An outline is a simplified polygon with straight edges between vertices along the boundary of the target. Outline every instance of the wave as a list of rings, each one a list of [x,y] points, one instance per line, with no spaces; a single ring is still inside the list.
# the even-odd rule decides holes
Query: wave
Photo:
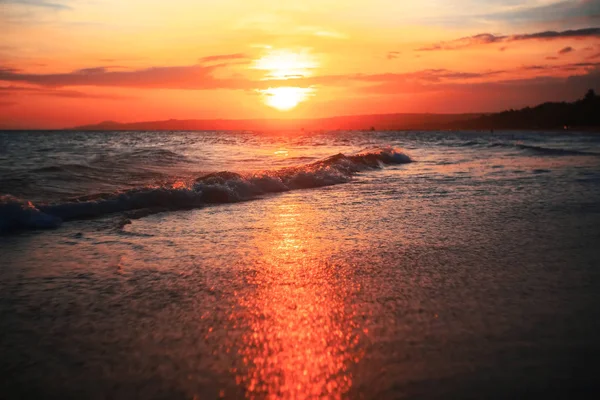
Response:
[[[95,170],[95,168],[85,164],[79,163],[65,163],[61,164],[58,164],[36,168],[30,170],[29,172],[36,173],[53,173],[70,172],[90,170],[90,171]]]
[[[98,156],[93,162],[106,163],[151,163],[155,162],[166,163],[173,163],[189,161],[187,157],[179,153],[174,152],[170,150],[158,148],[144,148],[126,152],[121,152],[114,154]]]
[[[470,141],[463,142],[456,144],[456,146],[463,147],[468,147],[481,146],[486,144],[486,142],[482,140],[468,140]]]
[[[571,155],[576,156],[580,155],[587,156],[600,156],[600,153],[598,153],[583,151],[568,149],[554,148],[550,148],[538,146],[521,144],[516,144],[515,146],[520,149],[544,155]]]
[[[159,163],[161,166],[192,161],[184,155],[165,149],[151,149],[140,149],[132,151],[113,154],[98,155],[84,162],[75,163],[73,162],[65,162],[34,168],[28,171],[31,173],[68,173],[86,171],[94,172],[101,171],[108,171],[121,168],[135,168],[156,167]]]
[[[114,193],[107,193],[81,197],[66,202],[55,204],[36,204],[8,195],[0,196],[0,232],[6,232],[22,229],[39,229],[56,228],[64,221],[91,218],[113,213],[144,209],[165,210],[176,210],[196,208],[208,204],[237,202],[252,199],[264,194],[334,185],[347,182],[357,173],[362,171],[382,168],[385,164],[402,164],[412,162],[411,158],[400,150],[392,148],[378,148],[360,152],[353,155],[338,154],[306,165],[244,175],[233,172],[225,171],[202,176],[184,186],[171,187],[140,188]]]
[[[0,233],[2,233],[17,229],[45,229],[58,227],[62,221],[58,217],[42,212],[31,202],[8,195],[0,195]]]
[[[520,143],[515,144],[507,143],[493,143],[488,146],[492,148],[496,147],[515,148],[539,155],[571,156],[600,156],[600,153],[591,152],[569,149],[555,148],[551,148],[539,146],[522,144]]]

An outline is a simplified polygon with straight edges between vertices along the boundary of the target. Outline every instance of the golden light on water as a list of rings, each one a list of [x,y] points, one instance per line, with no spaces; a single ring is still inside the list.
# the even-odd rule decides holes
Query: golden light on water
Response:
[[[316,221],[323,217],[319,212],[290,198],[275,205],[270,211],[271,222],[268,228],[256,236],[256,245],[262,257],[254,264],[255,272],[250,283],[257,288],[253,296],[240,296],[237,300],[246,312],[248,330],[242,339],[243,345],[237,350],[245,365],[237,373],[237,382],[244,387],[248,398],[277,399],[281,398],[300,399],[318,398],[341,399],[350,391],[353,381],[352,368],[363,356],[357,344],[364,333],[357,322],[356,311],[347,301],[354,288],[343,283],[348,281],[342,272],[321,257],[327,253],[327,244],[320,239]]]
[[[259,70],[266,71],[263,80],[293,81],[304,78],[310,77],[315,69],[319,67],[319,63],[316,57],[306,50],[302,50],[296,51],[284,49],[285,50],[271,50],[261,58],[255,60],[252,68]],[[293,109],[299,104],[307,100],[315,94],[315,89],[311,87],[301,87],[287,84],[284,86],[275,86],[257,91],[262,94],[264,104],[281,111],[287,111]]]

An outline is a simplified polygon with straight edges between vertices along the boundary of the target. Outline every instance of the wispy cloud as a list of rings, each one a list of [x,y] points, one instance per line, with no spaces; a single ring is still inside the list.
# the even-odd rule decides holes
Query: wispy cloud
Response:
[[[242,60],[248,59],[248,56],[242,53],[236,53],[234,54],[214,55],[203,57],[198,60],[201,63],[208,63],[218,61]]]
[[[118,69],[127,69],[129,68],[125,66],[116,65],[112,66],[101,66],[97,67],[85,68],[74,71],[75,73],[84,74],[96,74],[105,73],[111,70]]]
[[[391,51],[387,53],[386,58],[389,60],[393,60],[399,58],[399,57],[401,54],[400,52],[396,51]]]
[[[31,6],[47,8],[58,10],[67,10],[72,8],[67,5],[60,3],[50,2],[42,0],[0,0],[0,3],[12,4],[28,6]]]
[[[61,88],[86,86],[107,87],[179,89],[186,90],[211,90],[215,89],[250,90],[289,85],[291,81],[281,77],[265,81],[239,77],[233,78],[217,78],[212,74],[219,66],[192,65],[194,66],[171,66],[125,71],[111,71],[104,67],[85,68],[67,73],[34,74],[7,68],[0,68],[0,80],[7,84],[16,83],[22,86],[6,86],[0,89],[14,94],[19,92],[51,96],[81,98],[97,96],[101,98],[112,98],[108,96],[67,90]],[[404,73],[357,74],[327,75],[308,77],[293,76],[293,85],[299,87],[317,87],[321,86],[340,87],[356,86],[363,90],[390,94],[396,92],[401,93],[408,90],[423,91],[437,90],[445,85],[468,85],[485,82],[489,83],[520,79],[528,79],[544,77],[551,78],[586,74],[600,67],[600,63],[591,61],[558,65],[554,64],[528,65],[512,69],[500,69],[481,71],[459,71],[444,69],[427,69]]]
[[[560,32],[554,31],[547,31],[530,34],[524,34],[518,35],[508,36],[508,41],[537,39],[546,40],[569,38],[579,38],[596,37],[600,37],[600,27],[592,27],[588,28],[573,30],[568,30]]]
[[[556,65],[529,65],[511,69],[501,69],[478,72],[455,71],[443,69],[429,69],[406,73],[363,74],[333,75],[320,76],[295,80],[294,84],[301,87],[330,86],[346,87],[354,83],[358,85],[358,90],[362,92],[385,94],[389,95],[394,94],[439,91],[449,87],[457,88],[461,86],[502,84],[504,82],[511,82],[516,85],[518,80],[545,79],[565,79],[565,76],[575,76],[588,75],[600,68],[600,63],[590,62]],[[282,80],[273,84],[282,84]],[[600,81],[595,83],[596,87]]]
[[[527,23],[536,22],[563,22],[576,20],[580,21],[586,21],[597,20],[600,15],[600,0],[564,0],[543,3],[535,2],[530,6],[518,7],[513,10],[498,12],[480,16],[481,19],[489,21],[506,21],[512,23],[516,23],[523,22]]]
[[[464,111],[466,104],[474,111],[507,109],[507,108],[538,104],[547,101],[557,101],[574,100],[581,97],[590,88],[600,91],[600,69],[596,67],[579,73],[573,73],[565,77],[557,76],[538,76],[517,78],[508,78],[491,81],[470,81],[462,82],[450,81],[432,85],[419,82],[407,83],[403,81],[390,81],[364,87],[361,90],[369,94],[385,95],[408,94],[414,95],[428,93],[445,94],[437,97],[440,102],[439,106],[448,112]],[[455,100],[452,105],[447,103],[448,96],[452,96]],[[494,97],[488,94],[494,92]]]
[[[83,86],[114,87],[154,88],[206,90],[224,88],[243,89],[251,87],[249,82],[242,78],[217,78],[213,76],[214,71],[230,64],[222,63],[214,65],[200,65],[155,67],[144,69],[121,71],[113,71],[105,67],[94,67],[81,69],[65,73],[57,73],[41,74],[27,73],[13,69],[0,67],[0,81],[24,83],[48,87]]]
[[[562,55],[570,53],[574,51],[574,49],[570,46],[566,47],[565,47],[558,51],[558,54]]]
[[[600,28],[596,27],[574,30],[568,30],[559,32],[555,31],[545,31],[526,34],[510,35],[496,35],[488,33],[484,33],[451,41],[442,42],[429,46],[417,49],[417,51],[428,51],[455,50],[480,45],[485,45],[497,43],[503,43],[519,41],[536,40],[555,40],[569,38],[579,39],[588,38],[600,38]]]
[[[60,90],[34,87],[20,86],[0,86],[0,96],[25,95],[29,95],[46,96],[66,98],[89,99],[96,99],[119,100],[131,99],[134,97],[112,94],[106,94],[88,93],[72,90]]]

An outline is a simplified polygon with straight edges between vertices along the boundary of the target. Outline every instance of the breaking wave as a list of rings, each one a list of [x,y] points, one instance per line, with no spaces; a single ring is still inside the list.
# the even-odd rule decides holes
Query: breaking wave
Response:
[[[202,176],[187,184],[174,185],[167,187],[141,188],[112,193],[81,197],[66,202],[54,204],[37,204],[8,195],[0,196],[0,233],[21,229],[39,229],[56,228],[64,221],[91,218],[113,213],[137,210],[177,210],[195,208],[208,204],[237,202],[252,199],[264,194],[282,192],[299,189],[322,187],[347,182],[357,173],[362,171],[382,168],[385,164],[402,164],[411,162],[410,157],[398,149],[388,148],[377,148],[350,155],[339,154],[305,165],[245,175],[227,171]]]

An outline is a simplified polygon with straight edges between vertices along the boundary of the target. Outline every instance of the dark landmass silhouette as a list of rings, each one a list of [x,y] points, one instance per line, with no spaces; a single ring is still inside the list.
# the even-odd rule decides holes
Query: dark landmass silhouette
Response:
[[[456,130],[531,129],[587,129],[598,130],[600,126],[600,97],[591,88],[583,98],[574,102],[544,103],[534,107],[528,107],[518,110],[509,110],[497,113],[445,114],[386,114],[343,116],[311,119],[242,119],[238,120],[218,119],[153,121],[126,123],[107,121],[92,125],[79,126],[71,129],[89,131],[129,131],[152,130],[156,131],[205,130],[217,131],[221,130],[254,131],[292,131],[304,130],[308,131],[329,130]]]
[[[224,119],[212,120],[175,120],[122,123],[107,121],[94,125],[80,126],[72,129],[81,130],[107,130],[126,131],[149,130],[227,130],[250,131],[297,130],[313,131],[318,130],[369,130],[373,128],[380,130],[409,129],[433,129],[453,123],[470,120],[482,114],[378,114],[376,115],[364,115],[342,116],[313,119],[251,119],[229,120]]]
[[[563,102],[557,103],[547,102],[532,108],[528,107],[518,110],[509,110],[498,113],[480,116],[471,120],[454,122],[448,126],[459,129],[553,129],[600,128],[600,97],[591,88],[583,98],[571,103]]]

